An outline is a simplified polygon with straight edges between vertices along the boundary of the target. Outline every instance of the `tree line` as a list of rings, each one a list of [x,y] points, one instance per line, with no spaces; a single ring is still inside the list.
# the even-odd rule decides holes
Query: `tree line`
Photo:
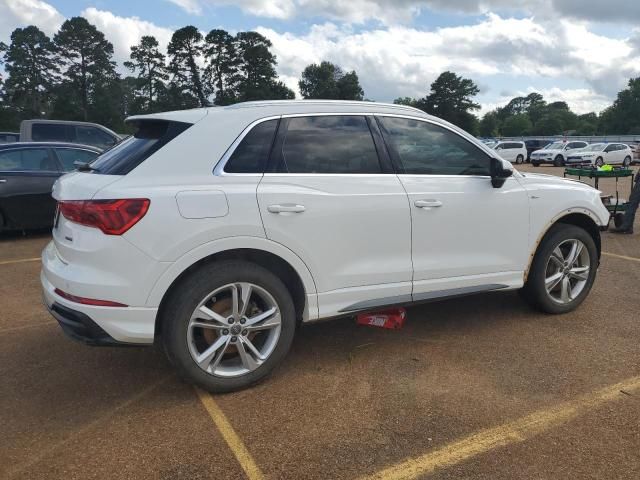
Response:
[[[183,27],[173,33],[165,56],[155,36],[143,36],[137,45],[130,46],[130,58],[123,65],[129,74],[121,76],[113,59],[114,48],[102,32],[82,17],[73,17],[64,22],[52,39],[35,26],[14,29],[8,46],[0,42],[0,66],[4,65],[6,78],[0,77],[0,130],[16,130],[21,120],[39,117],[97,122],[118,131],[125,131],[124,118],[129,115],[234,103],[253,100],[293,99],[296,94],[277,77],[277,59],[271,50],[272,44],[266,37],[252,30],[233,35],[223,29],[214,29],[204,35],[194,26]],[[489,136],[553,135],[565,133],[583,134],[640,133],[640,78],[630,80],[628,88],[620,92],[615,102],[601,113],[574,114],[565,102],[546,102],[539,92],[514,98],[506,105],[489,112],[479,119],[475,113],[481,106],[473,100],[480,88],[471,80],[446,70],[431,84],[429,92],[422,98],[400,97],[394,103],[410,105],[446,120],[476,135]],[[327,61],[305,67],[298,84],[302,97],[312,99],[366,100],[357,74]]]

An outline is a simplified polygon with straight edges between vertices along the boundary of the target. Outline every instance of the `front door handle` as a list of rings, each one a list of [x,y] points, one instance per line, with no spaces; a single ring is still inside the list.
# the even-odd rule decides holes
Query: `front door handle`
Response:
[[[0,179],[0,183],[7,183],[7,180],[5,179]]]
[[[305,211],[305,207],[303,205],[295,204],[276,204],[274,205],[268,205],[267,210],[271,213],[301,213]]]
[[[427,199],[423,200],[416,200],[414,203],[415,206],[419,208],[424,208],[426,209],[436,207],[440,207],[443,205],[441,201],[433,199]]]

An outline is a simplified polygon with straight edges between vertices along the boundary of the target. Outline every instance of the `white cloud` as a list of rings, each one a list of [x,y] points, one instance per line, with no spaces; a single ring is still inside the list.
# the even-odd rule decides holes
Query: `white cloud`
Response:
[[[202,14],[202,10],[199,0],[167,0],[172,3],[178,6],[185,10],[188,14],[200,15]]]
[[[129,60],[130,51],[130,47],[139,43],[140,39],[143,35],[152,35],[158,40],[161,50],[165,51],[173,33],[172,29],[161,27],[137,17],[123,17],[115,15],[108,11],[101,10],[91,7],[84,10],[81,14],[91,23],[104,33],[107,39],[114,44],[114,59],[118,62],[118,66],[121,68],[124,61]]]
[[[283,19],[318,16],[341,22],[363,23],[368,20],[376,20],[384,24],[410,22],[414,16],[426,9],[477,14],[492,12],[515,12],[554,19],[559,16],[597,22],[619,22],[636,25],[640,19],[640,2],[625,0],[609,0],[605,3],[601,0],[455,0],[358,0],[341,1],[331,0],[168,0],[192,14],[202,14],[202,5],[227,5],[236,6],[246,13],[255,16]]]
[[[0,0],[0,41],[8,42],[12,31],[16,28],[35,24],[48,35],[52,36],[58,29],[64,20],[64,18],[54,7],[43,1],[37,0]]]
[[[613,39],[594,34],[583,25],[576,25],[567,21],[558,21],[551,27],[532,18],[516,19],[490,14],[474,25],[444,28],[429,31],[399,26],[356,32],[347,27],[333,24],[315,25],[305,34],[281,33],[269,28],[258,28],[259,32],[272,40],[278,61],[278,72],[293,85],[306,65],[328,59],[348,70],[355,69],[358,73],[367,98],[390,101],[397,96],[423,96],[434,78],[444,70],[452,70],[484,85],[491,85],[493,75],[514,77],[514,84],[531,83],[534,78],[545,78],[545,85],[554,79],[575,82],[580,87],[566,92],[582,96],[573,97],[574,104],[600,107],[602,98],[611,98],[629,77],[640,72],[640,54],[634,54],[629,41]],[[591,101],[583,90],[592,92]]]

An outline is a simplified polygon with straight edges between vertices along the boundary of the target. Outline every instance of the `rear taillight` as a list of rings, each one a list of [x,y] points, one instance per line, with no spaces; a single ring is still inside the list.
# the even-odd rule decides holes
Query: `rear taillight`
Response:
[[[120,199],[116,200],[95,200],[73,201],[58,201],[59,210],[62,215],[70,221],[91,227],[99,228],[104,233],[110,235],[122,235],[142,219],[147,212],[151,201],[147,199]]]

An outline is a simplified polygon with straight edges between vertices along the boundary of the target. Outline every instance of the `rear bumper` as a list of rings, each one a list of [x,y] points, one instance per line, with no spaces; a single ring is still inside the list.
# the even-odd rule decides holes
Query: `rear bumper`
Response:
[[[43,257],[43,269],[41,273],[41,282],[43,290],[43,300],[50,313],[56,318],[67,335],[88,344],[95,345],[133,344],[140,345],[153,343],[154,339],[157,308],[135,307],[105,307],[85,305],[72,302],[56,294],[55,288],[66,289],[65,285],[55,285],[47,278],[47,264]]]
[[[75,340],[93,346],[103,346],[126,345],[128,344],[119,342],[114,339],[97,324],[85,314],[65,307],[54,302],[51,306],[47,305],[48,311],[57,320],[65,334]]]

